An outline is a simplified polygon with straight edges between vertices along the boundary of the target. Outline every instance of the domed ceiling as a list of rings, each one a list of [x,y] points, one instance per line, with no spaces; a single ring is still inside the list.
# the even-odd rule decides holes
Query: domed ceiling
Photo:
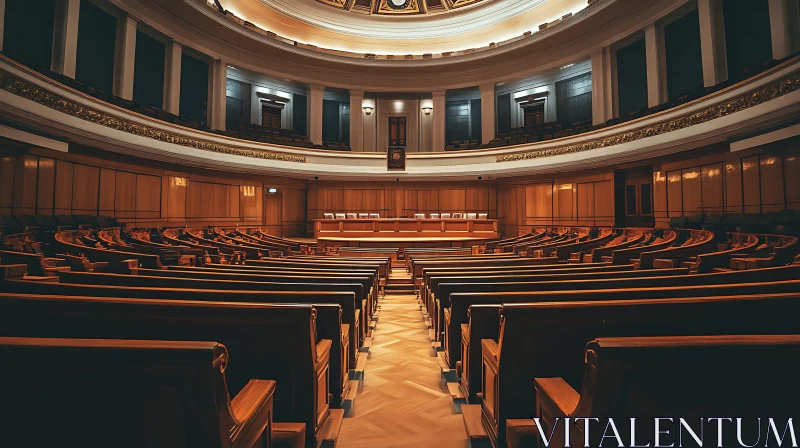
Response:
[[[482,47],[538,32],[542,25],[568,17],[586,8],[589,3],[585,0],[217,0],[224,9],[262,29],[271,31],[284,38],[326,49],[365,53],[401,55],[450,52]]]
[[[434,14],[453,10],[467,6],[474,5],[482,1],[492,1],[490,0],[315,0],[321,3],[345,10],[355,12],[371,14],[401,15],[420,14]]]

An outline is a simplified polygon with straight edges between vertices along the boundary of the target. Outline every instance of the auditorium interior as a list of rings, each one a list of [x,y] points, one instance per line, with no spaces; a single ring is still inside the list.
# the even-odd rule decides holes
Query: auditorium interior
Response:
[[[800,166],[800,0],[0,0],[0,421],[0,447],[69,448],[452,448],[798,446],[800,415]]]

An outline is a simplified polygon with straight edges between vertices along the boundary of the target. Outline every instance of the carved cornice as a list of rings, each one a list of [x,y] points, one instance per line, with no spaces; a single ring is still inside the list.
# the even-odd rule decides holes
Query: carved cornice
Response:
[[[800,89],[800,72],[794,72],[785,77],[721,103],[699,111],[688,113],[676,118],[630,131],[620,133],[581,143],[547,149],[497,156],[496,162],[509,162],[577,153],[630,142],[675,131],[700,124],[744,110],[788,94]]]
[[[26,80],[17,77],[4,70],[0,70],[0,89],[60,112],[89,122],[127,133],[167,143],[213,152],[261,159],[300,163],[306,163],[306,157],[302,156],[234,146],[217,143],[212,141],[188,137],[129,120],[76,102]]]

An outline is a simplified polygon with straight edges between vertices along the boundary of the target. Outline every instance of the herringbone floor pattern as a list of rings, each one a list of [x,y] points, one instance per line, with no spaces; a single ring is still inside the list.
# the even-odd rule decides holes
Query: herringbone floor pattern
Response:
[[[467,446],[467,439],[460,414],[456,413],[451,397],[442,381],[439,365],[433,354],[427,330],[414,295],[388,293],[381,303],[380,317],[373,336],[369,359],[366,365],[363,385],[356,398],[352,416],[344,419],[337,444],[344,448],[376,447],[463,448]]]

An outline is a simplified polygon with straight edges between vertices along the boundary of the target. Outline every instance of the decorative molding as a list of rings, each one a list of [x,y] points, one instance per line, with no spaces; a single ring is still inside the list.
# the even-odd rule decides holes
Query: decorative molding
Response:
[[[163,142],[207,151],[261,159],[300,163],[306,163],[306,156],[301,156],[232,146],[195,138],[187,137],[178,134],[142,124],[133,122],[121,117],[86,106],[62,96],[28,81],[17,77],[6,71],[0,69],[0,89],[65,114],[96,124],[127,133]]]
[[[800,89],[800,71],[796,71],[783,78],[719,104],[711,106],[702,110],[685,114],[680,117],[642,128],[616,134],[582,143],[548,149],[496,156],[496,162],[509,162],[583,152],[630,142],[682,129],[700,124],[750,108],[793,92]]]

